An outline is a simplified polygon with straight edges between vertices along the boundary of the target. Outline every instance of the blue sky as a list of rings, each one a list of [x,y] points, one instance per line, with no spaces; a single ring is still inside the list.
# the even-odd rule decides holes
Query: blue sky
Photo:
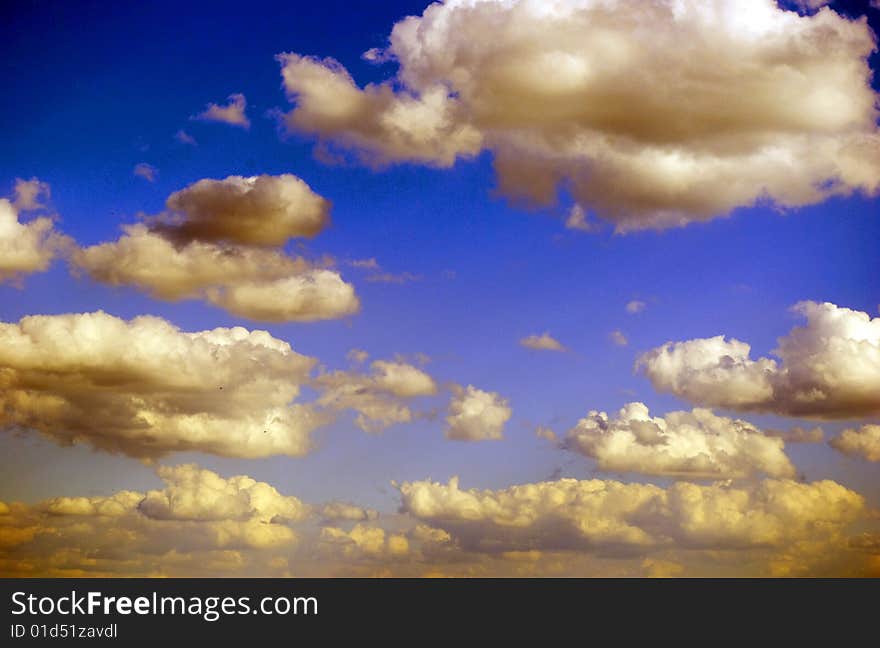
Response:
[[[374,65],[361,59],[363,51],[385,45],[391,26],[406,15],[420,15],[424,2],[247,3],[108,3],[23,2],[5,9],[2,39],[10,96],[0,106],[4,145],[0,151],[0,189],[11,196],[16,178],[47,181],[58,228],[84,246],[117,239],[122,225],[162,211],[167,196],[202,178],[293,173],[332,202],[332,227],[303,245],[308,257],[333,256],[344,279],[355,286],[363,308],[357,315],[314,323],[255,322],[199,301],[161,302],[131,287],[111,287],[71,273],[62,261],[16,285],[0,283],[0,321],[15,322],[27,315],[103,311],[126,319],[143,314],[156,315],[190,332],[228,325],[264,329],[331,369],[345,368],[349,349],[366,349],[373,358],[430,356],[426,369],[441,385],[470,384],[506,397],[513,411],[501,443],[456,443],[443,438],[446,392],[423,401],[436,416],[368,435],[355,427],[350,412],[317,433],[318,449],[307,457],[225,458],[198,452],[175,453],[161,461],[169,466],[193,461],[222,475],[246,474],[308,501],[346,500],[394,514],[400,498],[389,482],[458,476],[467,487],[499,488],[561,476],[614,478],[668,484],[669,478],[597,471],[594,460],[557,448],[534,435],[537,425],[551,426],[561,436],[591,409],[615,412],[629,401],[644,401],[656,416],[695,404],[658,390],[633,368],[639,355],[666,342],[725,335],[751,343],[752,357],[767,356],[801,319],[788,309],[800,301],[828,302],[877,317],[880,298],[877,245],[880,240],[880,198],[858,193],[788,210],[766,204],[736,208],[731,215],[677,228],[616,234],[608,223],[595,233],[566,229],[563,223],[574,198],[564,190],[558,205],[529,209],[499,193],[490,150],[445,169],[409,162],[386,165],[326,164],[313,153],[315,137],[308,133],[283,133],[272,110],[289,111],[275,55],[288,51],[338,59],[360,86],[393,78],[396,64]],[[144,490],[162,485],[152,467],[125,456],[57,445],[34,433],[0,434],[1,499],[34,503],[59,494],[108,495],[121,489]],[[807,481],[830,478],[865,495],[873,507],[880,506],[877,464],[844,456],[823,445],[789,444],[785,449]],[[222,103],[232,92],[245,94],[251,129],[190,119],[211,102]],[[776,428],[817,425],[814,420],[714,408],[717,413]],[[366,281],[369,273],[348,263],[371,257],[388,273],[410,273],[419,279],[398,284]],[[565,354],[523,349],[520,338],[547,331],[569,348]],[[832,3],[837,10],[867,15],[875,32],[880,13],[857,3]],[[159,173],[153,183],[131,173],[139,162],[153,165]],[[853,420],[820,421],[828,437],[853,424]],[[196,139],[195,147],[174,139],[180,128]],[[625,311],[632,299],[646,303],[640,314]],[[617,329],[629,342],[619,347],[608,338]]]

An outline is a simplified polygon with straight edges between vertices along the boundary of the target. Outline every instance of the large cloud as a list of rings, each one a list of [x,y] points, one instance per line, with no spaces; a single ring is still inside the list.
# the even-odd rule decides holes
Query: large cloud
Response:
[[[792,416],[832,419],[839,418],[855,418],[880,413],[880,318],[871,318],[867,313],[840,307],[830,303],[808,302],[798,303],[793,310],[808,319],[805,326],[796,328],[780,340],[774,353],[780,360],[764,357],[752,360],[748,343],[720,336],[665,344],[641,356],[638,365],[658,390],[670,393],[695,403],[744,411],[769,412]]]
[[[318,402],[325,407],[337,410],[349,409],[357,412],[355,424],[366,432],[379,432],[393,424],[411,422],[415,415],[407,403],[413,398],[437,394],[437,386],[433,378],[422,370],[401,360],[389,361],[378,360],[371,363],[371,371],[368,375],[355,370],[324,373],[315,379],[313,385],[321,392]]]
[[[323,142],[351,149],[369,163],[419,162],[445,166],[488,149],[493,152],[502,192],[543,204],[554,202],[559,186],[622,230],[679,225],[720,215],[766,198],[781,206],[801,206],[857,190],[873,193],[880,187],[880,137],[867,57],[875,40],[864,19],[851,21],[826,8],[806,17],[780,8],[774,0],[664,0],[648,3],[631,0],[450,0],[431,4],[422,15],[405,18],[393,26],[388,48],[367,58],[396,61],[400,67],[394,79],[360,89],[340,63],[292,54],[280,54],[284,87],[296,107],[284,117],[288,129],[314,134]]]
[[[596,480],[581,481],[570,479],[520,485],[497,491],[460,488],[457,478],[447,484],[425,481],[400,484],[403,510],[427,524],[447,531],[467,548],[489,552],[572,549],[624,554],[671,546],[696,549],[745,549],[761,547],[782,548],[804,540],[819,541],[839,533],[864,512],[863,497],[830,480],[806,484],[788,480],[767,480],[747,486],[733,486],[721,483],[705,486],[681,482],[664,489],[655,485]]]
[[[47,270],[53,259],[70,246],[70,239],[57,231],[50,216],[41,216],[22,223],[19,216],[23,212],[41,209],[45,206],[39,201],[40,195],[48,195],[49,190],[48,185],[35,178],[29,181],[18,179],[15,185],[15,202],[0,198],[0,283],[24,275]]]
[[[857,429],[846,429],[829,441],[830,446],[845,454],[860,457],[873,462],[880,462],[880,425],[874,424],[866,424]]]
[[[163,213],[142,223],[126,226],[120,239],[79,250],[73,255],[73,264],[97,280],[112,285],[132,285],[162,300],[203,299],[234,314],[257,321],[312,321],[339,318],[358,312],[360,305],[354,290],[337,272],[285,254],[281,246],[291,238],[316,236],[329,220],[329,203],[312,191],[304,182],[292,175],[270,176],[245,177],[231,176],[223,180],[201,180],[169,197]]]
[[[81,442],[106,450],[149,459],[174,451],[196,450],[232,457],[261,457],[279,454],[294,456],[305,455],[311,447],[310,434],[324,418],[307,405],[293,404],[316,361],[293,351],[288,344],[263,332],[231,327],[188,333],[157,317],[141,317],[126,321],[98,312],[52,316],[29,316],[16,323],[0,323],[0,426],[9,429],[34,429],[63,444]]]
[[[738,478],[760,473],[775,477],[795,477],[795,468],[785,454],[783,439],[767,436],[754,426],[744,421],[717,416],[705,409],[695,409],[691,412],[672,412],[663,417],[651,417],[647,406],[641,403],[630,403],[621,409],[616,418],[609,418],[605,412],[592,411],[569,431],[563,443],[567,448],[596,459],[599,470],[689,477]]]
[[[469,385],[465,388],[457,385],[453,387],[453,393],[448,410],[446,436],[450,440],[470,441],[499,440],[503,438],[503,428],[513,413],[507,400],[495,392],[488,392]]]

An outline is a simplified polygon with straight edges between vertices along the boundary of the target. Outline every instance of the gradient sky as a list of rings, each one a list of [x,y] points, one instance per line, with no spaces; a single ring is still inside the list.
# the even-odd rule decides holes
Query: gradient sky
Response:
[[[57,259],[48,270],[0,283],[0,321],[13,323],[26,316],[104,311],[119,318],[156,315],[189,332],[237,325],[267,331],[330,370],[346,369],[350,349],[364,349],[375,359],[430,357],[423,369],[437,381],[439,393],[417,402],[426,416],[371,435],[357,428],[350,410],[315,432],[316,449],[304,457],[227,458],[203,452],[172,452],[158,459],[158,466],[197,465],[225,477],[245,474],[313,505],[338,500],[377,510],[385,529],[413,526],[392,483],[459,478],[462,488],[495,489],[568,477],[670,486],[676,477],[599,469],[595,460],[539,437],[535,429],[545,425],[561,437],[592,409],[614,414],[627,402],[642,401],[655,416],[706,405],[659,389],[635,365],[640,355],[664,344],[723,335],[751,343],[751,358],[766,357],[803,318],[789,310],[800,301],[827,302],[877,318],[880,301],[878,258],[880,198],[862,190],[789,209],[765,202],[687,226],[619,233],[605,220],[589,233],[564,226],[577,196],[564,186],[556,204],[530,207],[500,191],[491,149],[460,158],[449,169],[408,160],[330,161],[315,152],[315,132],[286,132],[276,116],[293,108],[282,87],[277,53],[288,52],[337,59],[360,87],[394,78],[398,64],[363,60],[362,52],[386,46],[391,27],[405,16],[422,14],[425,2],[172,2],[145,3],[23,1],[5,7],[0,24],[9,97],[1,104],[0,194],[12,197],[17,179],[37,178],[50,186],[49,212],[57,215],[55,227],[83,247],[117,239],[122,225],[162,212],[167,196],[203,178],[292,173],[332,203],[332,226],[310,241],[288,243],[287,250],[313,259],[327,254],[361,300],[360,313],[320,322],[263,322],[241,317],[198,300],[162,301],[134,288],[104,285]],[[93,449],[87,442],[65,447],[34,431],[11,429],[0,435],[0,500],[35,507],[56,496],[109,496],[121,490],[146,491],[164,487],[153,463]],[[880,464],[842,453],[823,443],[785,445],[802,483],[829,479],[864,496],[868,510],[880,508]],[[472,385],[506,399],[512,411],[501,441],[460,442],[444,438],[451,385]],[[683,564],[684,573],[737,573],[737,569],[696,559],[639,557],[633,562],[583,563],[583,554],[552,549],[553,565],[540,562],[534,573],[662,573],[657,564]],[[712,407],[716,415],[743,419],[763,430],[822,426],[826,441],[845,429],[880,423],[880,401],[871,414],[824,419]],[[235,92],[246,96],[250,128],[190,118]],[[326,573],[380,574],[384,561],[330,559]],[[864,2],[833,3],[830,8],[850,17],[865,16],[875,34],[880,26],[880,12]],[[525,348],[519,340],[547,332],[567,347],[564,353]],[[498,558],[472,553],[463,562],[487,566],[484,574],[512,573]],[[370,281],[371,272],[351,263],[371,258],[401,282]],[[432,570],[431,559],[421,557],[416,566],[387,563],[391,573],[422,574]],[[132,172],[138,163],[157,169],[152,182]],[[9,561],[29,550],[4,554],[3,573],[17,573]],[[873,555],[873,567],[848,567],[839,573],[868,573],[880,565]],[[181,128],[197,142],[187,145],[174,137]],[[870,524],[857,522],[852,533],[875,533]],[[252,566],[225,573],[272,573]],[[308,403],[318,392],[307,386],[300,400]],[[633,314],[625,307],[636,299],[645,306]],[[192,573],[191,568],[168,566],[168,573]],[[625,346],[612,341],[615,330],[625,335]]]

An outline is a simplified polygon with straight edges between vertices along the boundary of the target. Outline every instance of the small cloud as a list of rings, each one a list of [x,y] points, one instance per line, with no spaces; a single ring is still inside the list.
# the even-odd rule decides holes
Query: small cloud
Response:
[[[20,211],[32,211],[44,208],[45,206],[40,200],[40,196],[47,198],[50,196],[50,188],[48,183],[41,181],[35,177],[28,180],[16,178],[14,188],[15,200],[12,204]]]
[[[595,232],[599,227],[594,223],[587,220],[586,212],[580,204],[574,204],[570,210],[565,222],[565,228],[586,232]]]
[[[358,259],[350,261],[349,264],[350,266],[361,269],[378,270],[381,268],[375,258],[369,258],[367,259]]]
[[[799,426],[786,430],[768,429],[764,431],[769,436],[777,437],[782,439],[787,443],[821,443],[824,439],[824,430],[820,427],[815,427],[811,429],[807,429]]]
[[[174,139],[183,144],[197,146],[197,142],[194,137],[182,129],[179,129],[174,136]]]
[[[139,163],[134,168],[133,175],[140,177],[151,183],[155,181],[158,175],[158,169],[150,164],[144,163]]]
[[[555,443],[558,437],[555,432],[551,429],[545,426],[538,426],[535,431],[536,437]]]
[[[350,361],[359,364],[363,364],[369,358],[369,354],[367,351],[359,349],[352,349],[346,354],[346,358]]]
[[[362,59],[374,64],[381,64],[393,60],[393,54],[386,49],[378,48],[374,47],[369,49],[361,55]]]
[[[530,335],[524,338],[519,341],[520,345],[533,350],[558,351],[565,351],[566,347],[548,333],[545,332],[540,335]]]
[[[626,304],[625,308],[627,313],[632,314],[636,314],[640,313],[644,311],[647,305],[644,301],[636,300],[632,300]]]
[[[616,345],[623,347],[623,346],[627,346],[629,342],[627,338],[624,333],[619,330],[614,330],[609,335],[610,340]]]
[[[403,284],[422,280],[422,276],[406,272],[397,274],[386,272],[381,272],[367,276],[366,281],[374,283]]]
[[[227,105],[223,106],[213,103],[209,103],[203,112],[193,117],[196,120],[220,122],[248,129],[250,128],[251,123],[245,113],[247,104],[245,95],[238,93],[229,96]]]

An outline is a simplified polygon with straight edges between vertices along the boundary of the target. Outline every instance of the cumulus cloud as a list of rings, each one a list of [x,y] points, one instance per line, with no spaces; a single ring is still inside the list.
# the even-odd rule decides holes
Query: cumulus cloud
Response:
[[[157,317],[140,317],[127,321],[100,312],[51,316],[29,316],[16,323],[0,323],[0,427],[10,430],[35,430],[61,444],[85,443],[98,449],[149,459],[177,451],[199,451],[231,457],[302,456],[311,449],[310,433],[326,419],[307,405],[294,403],[316,360],[294,352],[290,345],[262,331],[250,331],[240,327],[188,333]]]
[[[138,163],[133,170],[133,175],[141,178],[151,183],[155,182],[158,176],[158,169],[150,164],[144,163]]]
[[[717,416],[707,409],[695,409],[690,412],[673,412],[661,417],[651,417],[647,406],[641,403],[629,403],[620,410],[616,418],[611,418],[604,412],[592,411],[567,433],[563,443],[566,448],[595,459],[600,470],[618,472],[634,472],[646,474],[698,478],[740,478],[762,473],[774,477],[795,477],[795,468],[785,454],[783,440],[767,436],[754,426],[744,421]]]
[[[248,566],[248,557],[262,552],[289,551],[300,540],[292,525],[304,522],[310,509],[295,497],[282,495],[272,486],[245,476],[224,477],[192,464],[172,467],[159,467],[158,474],[165,483],[164,488],[143,493],[122,491],[109,496],[85,497],[57,497],[32,506],[16,503],[5,505],[7,512],[0,523],[0,572],[42,576],[123,575],[159,576],[180,573],[214,575],[218,573],[235,573]]]
[[[530,335],[520,340],[520,345],[533,350],[560,351],[566,351],[566,347],[548,333],[545,332],[539,335],[536,334]]]
[[[46,271],[54,258],[69,248],[71,244],[70,239],[56,230],[50,217],[42,216],[23,222],[20,218],[21,212],[38,209],[42,207],[38,200],[39,195],[44,192],[43,184],[36,180],[16,182],[16,199],[14,203],[7,199],[0,199],[0,282],[16,279],[24,275]]]
[[[324,373],[314,380],[313,385],[320,393],[318,404],[336,410],[352,410],[356,412],[355,424],[366,432],[379,432],[392,425],[412,421],[415,415],[408,404],[411,399],[437,394],[437,386],[433,378],[422,370],[406,362],[377,360],[370,364],[371,372],[367,374],[356,371],[337,371]]]
[[[855,429],[846,429],[829,441],[830,445],[837,450],[848,455],[862,458],[872,462],[880,462],[880,425],[872,424],[867,424]]]
[[[450,440],[470,441],[497,440],[503,439],[503,427],[513,414],[508,401],[495,392],[487,392],[469,385],[465,388],[455,385],[448,409],[446,436]]]
[[[659,391],[671,393],[697,404],[744,411],[765,412],[820,419],[855,418],[880,413],[880,318],[872,318],[866,313],[837,306],[833,304],[806,301],[796,305],[793,310],[807,319],[806,325],[794,328],[787,336],[780,338],[774,354],[779,360],[764,357],[752,360],[750,344],[721,336],[682,342],[669,342],[641,356],[637,364]]]
[[[648,4],[634,0],[540,2],[536,0],[446,0],[394,24],[387,49],[370,58],[395,60],[399,67],[394,79],[360,88],[338,61],[280,54],[284,87],[295,107],[284,117],[288,129],[315,135],[322,144],[349,149],[369,163],[419,162],[444,167],[488,149],[493,154],[501,192],[539,204],[551,204],[562,184],[579,204],[614,223],[619,231],[675,226],[709,219],[765,199],[784,207],[799,207],[858,190],[871,194],[880,189],[880,137],[867,57],[874,48],[874,37],[865,20],[849,20],[826,8],[806,16],[780,8],[774,0],[664,1]],[[579,228],[587,221],[573,216],[569,226]]]
[[[242,317],[263,321],[313,321],[338,318],[356,313],[361,308],[353,287],[334,271],[286,254],[281,246],[293,237],[310,237],[319,233],[329,222],[329,202],[314,193],[308,185],[295,176],[286,174],[278,176],[230,177],[223,180],[201,180],[169,196],[164,213],[123,228],[124,234],[117,240],[77,250],[72,257],[73,265],[97,280],[114,286],[131,285],[166,300],[202,299]]]
[[[209,103],[204,111],[192,118],[198,120],[219,122],[244,128],[249,130],[251,123],[246,114],[246,108],[247,104],[245,96],[239,93],[229,95],[227,105],[219,105],[215,103]]]
[[[324,527],[321,532],[321,541],[331,549],[341,552],[344,557],[350,560],[385,558],[406,555],[409,551],[409,544],[407,538],[403,534],[388,533],[381,527],[368,526],[363,524],[357,524],[349,531],[334,527]]]
[[[202,179],[170,195],[166,203],[166,212],[151,224],[152,229],[179,243],[188,243],[193,241],[224,242],[266,246],[280,246],[295,237],[313,238],[329,225],[330,202],[313,191],[307,183],[292,174],[282,174],[277,176],[263,175],[249,177],[231,176],[221,180]]]
[[[611,481],[566,479],[514,486],[500,490],[461,489],[456,477],[447,484],[428,481],[407,482],[399,486],[403,510],[425,523],[446,531],[467,549],[490,552],[542,550],[577,550],[624,555],[666,547],[738,550],[760,548],[785,548],[802,541],[823,541],[840,534],[863,514],[865,506],[863,497],[830,480],[804,484],[789,480],[767,480],[743,486],[720,483],[705,486],[684,482],[675,483],[665,489],[654,485]]]

